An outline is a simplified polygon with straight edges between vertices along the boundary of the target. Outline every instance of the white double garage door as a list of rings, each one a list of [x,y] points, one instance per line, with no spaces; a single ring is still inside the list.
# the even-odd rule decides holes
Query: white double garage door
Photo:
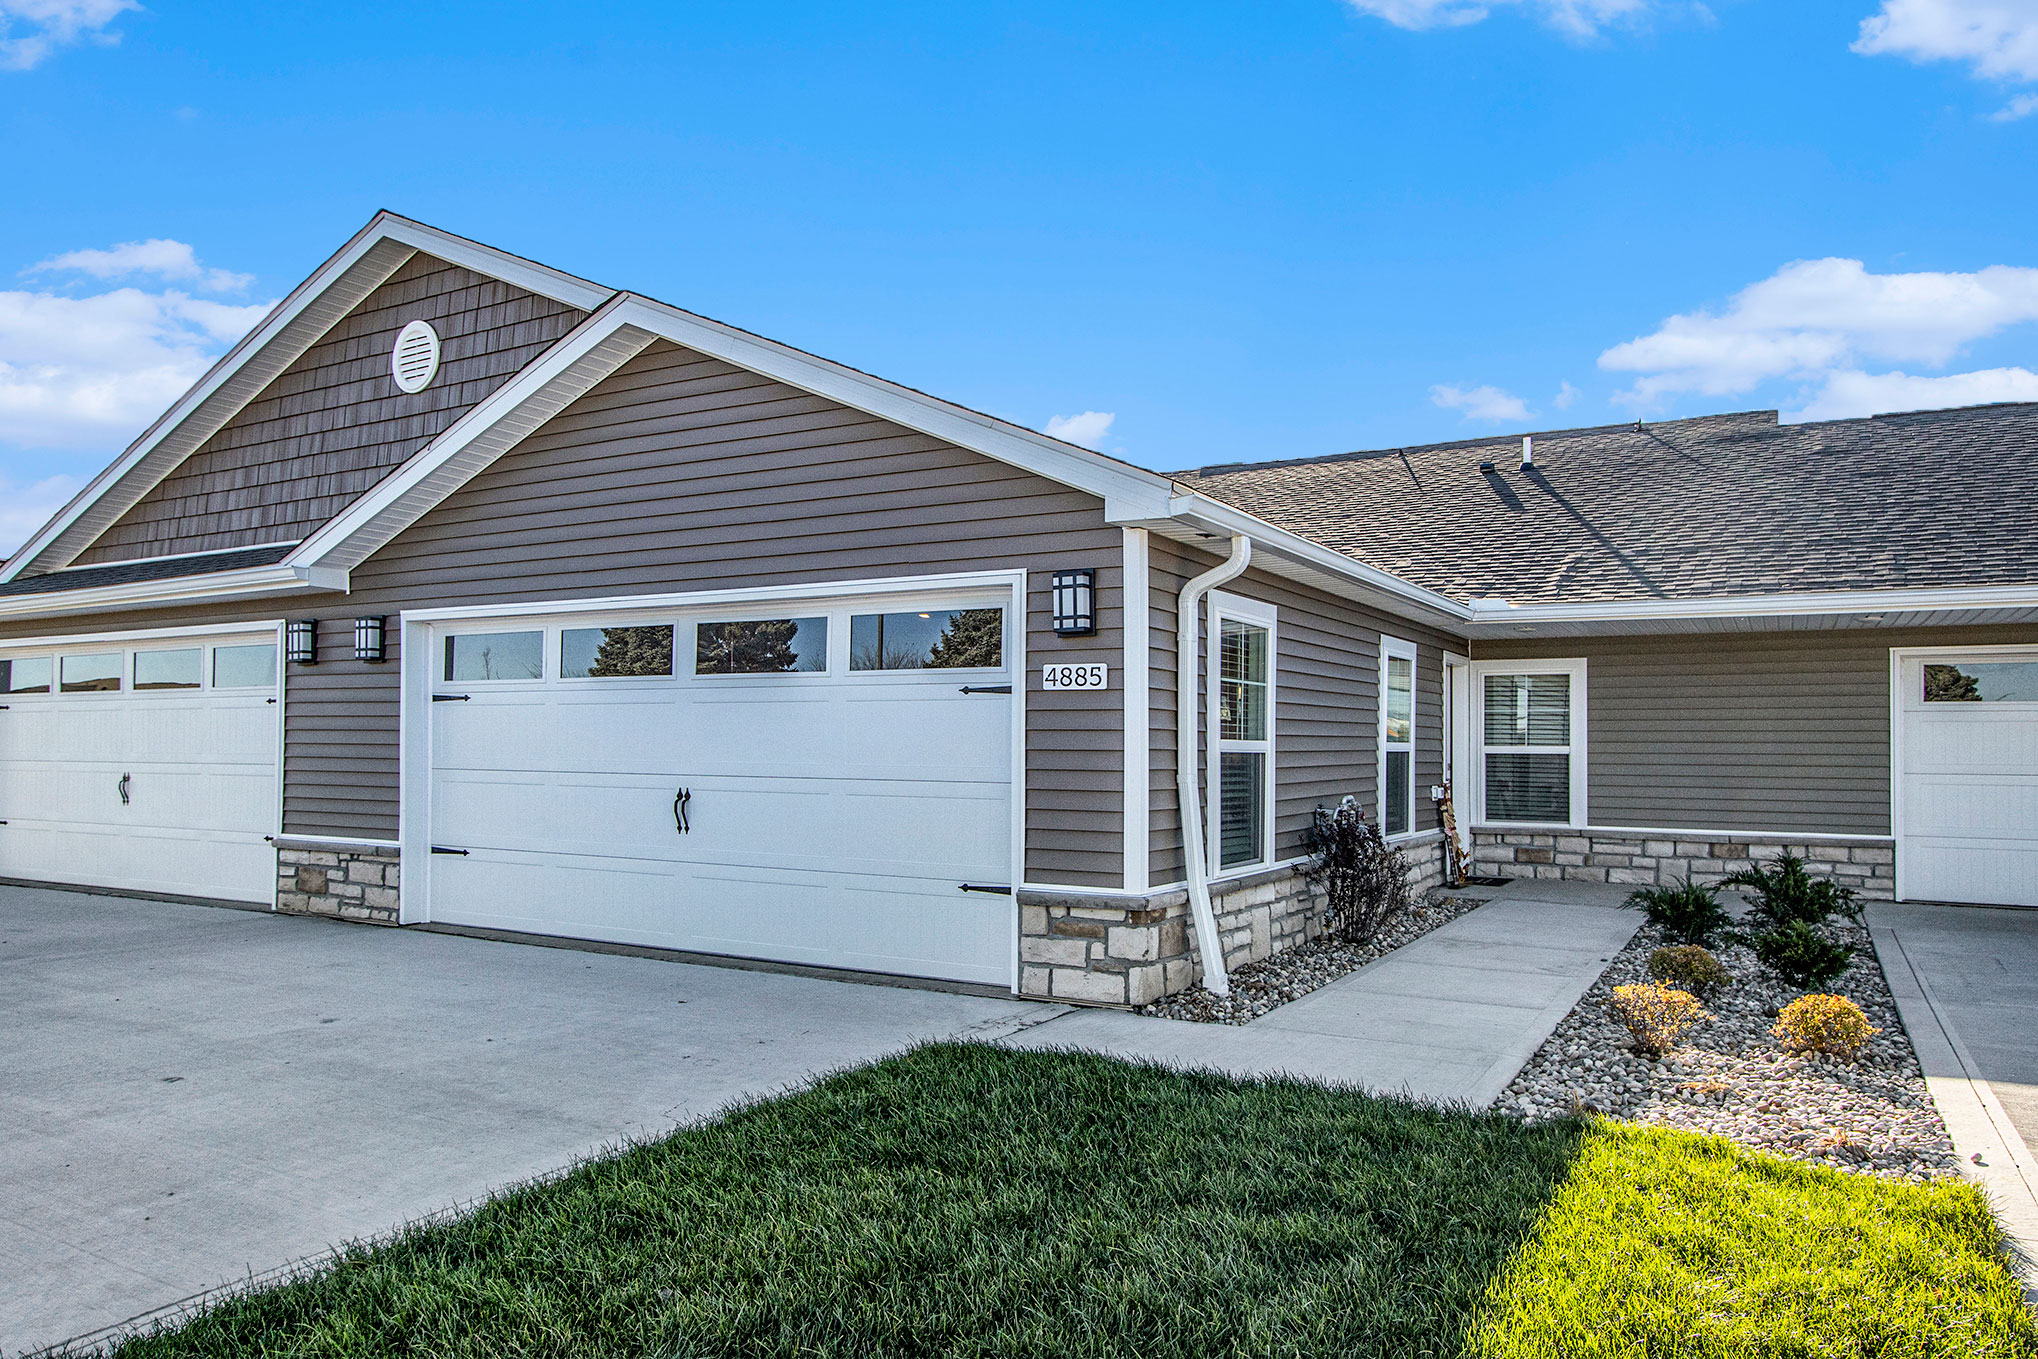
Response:
[[[428,806],[406,829],[406,864],[423,864],[426,882],[405,881],[406,902],[433,921],[851,969],[1011,985],[1016,958],[1014,770],[1020,727],[1012,680],[1018,640],[1008,591],[986,596],[880,597],[681,612],[650,610],[438,621],[406,631],[410,666],[428,662],[429,683],[408,672],[409,699],[429,717]]]

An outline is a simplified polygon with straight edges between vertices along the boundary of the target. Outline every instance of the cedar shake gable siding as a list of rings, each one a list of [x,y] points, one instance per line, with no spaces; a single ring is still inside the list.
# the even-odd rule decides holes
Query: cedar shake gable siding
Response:
[[[79,555],[78,566],[301,540],[351,503],[579,324],[585,312],[421,253],[412,257]],[[442,337],[441,369],[427,388],[412,396],[399,391],[390,373],[390,356],[398,331],[411,320],[428,320]]]
[[[1533,469],[1520,470],[1520,436],[1285,462],[1205,468],[1176,476],[1183,484],[1455,600],[1504,599],[1519,604],[1698,599],[1742,595],[2038,583],[2031,525],[2038,520],[2038,402],[1784,425],[1769,411],[1536,434]]]

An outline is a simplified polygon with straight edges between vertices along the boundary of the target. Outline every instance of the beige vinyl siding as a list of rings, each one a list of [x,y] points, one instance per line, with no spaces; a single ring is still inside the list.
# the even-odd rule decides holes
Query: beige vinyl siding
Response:
[[[1436,632],[1294,583],[1256,567],[1225,588],[1227,593],[1274,604],[1278,609],[1275,730],[1276,814],[1275,862],[1294,857],[1315,808],[1356,794],[1372,820],[1378,817],[1378,737],[1379,641],[1382,632],[1414,642],[1418,649],[1415,748],[1416,830],[1433,830],[1438,820],[1427,789],[1442,778],[1441,669],[1444,650],[1463,650]],[[1152,678],[1151,880],[1158,885],[1183,879],[1180,820],[1175,791],[1175,666],[1173,642],[1179,591],[1187,580],[1220,560],[1157,537],[1153,541],[1151,603],[1156,639]],[[1207,667],[1199,659],[1199,686],[1207,683]],[[1199,744],[1204,743],[1199,694]]]
[[[82,565],[302,539],[422,447],[578,324],[585,312],[420,253],[406,263],[93,543],[77,560]],[[442,336],[442,369],[424,392],[406,396],[390,375],[390,351],[404,323],[427,319]]]
[[[1890,651],[1893,647],[2038,642],[2038,626],[1988,628],[1721,633],[1473,644],[1476,659],[1585,657],[1587,664],[1587,799],[1590,824],[1608,827],[1890,835]]]

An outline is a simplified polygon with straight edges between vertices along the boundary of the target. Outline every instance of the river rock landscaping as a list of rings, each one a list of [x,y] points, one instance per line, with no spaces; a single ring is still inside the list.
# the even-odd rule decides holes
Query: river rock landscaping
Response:
[[[1194,1022],[1242,1025],[1330,983],[1465,914],[1491,898],[1448,893],[1434,893],[1386,923],[1372,940],[1360,945],[1332,937],[1318,937],[1299,946],[1237,968],[1230,975],[1232,995],[1220,998],[1199,985],[1139,1008],[1138,1014]]]
[[[1857,949],[1843,975],[1822,990],[1854,1000],[1877,1031],[1854,1061],[1816,1054],[1792,1055],[1770,1033],[1780,1009],[1805,991],[1782,981],[1741,944],[1727,943],[1714,950],[1734,978],[1704,1000],[1712,1018],[1700,1020],[1661,1061],[1638,1054],[1608,1004],[1615,986],[1649,981],[1649,955],[1670,940],[1656,926],[1644,925],[1511,1084],[1497,1105],[1537,1121],[1581,1112],[1722,1136],[1741,1144],[1807,1162],[1920,1182],[1956,1173],[1956,1158],[1864,926],[1836,920],[1826,928],[1834,939]]]

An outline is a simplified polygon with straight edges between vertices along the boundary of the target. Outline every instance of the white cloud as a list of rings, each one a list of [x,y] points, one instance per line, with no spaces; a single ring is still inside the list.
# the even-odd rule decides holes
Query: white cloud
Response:
[[[1416,30],[1465,26],[1483,21],[1495,8],[1518,6],[1533,12],[1553,27],[1574,38],[1590,38],[1611,22],[1640,15],[1654,0],[1346,0],[1355,9],[1405,29]]]
[[[201,265],[192,246],[178,241],[159,238],[143,241],[122,243],[109,249],[86,249],[67,252],[36,264],[23,273],[80,272],[101,280],[146,275],[177,281],[187,281],[209,292],[241,291],[253,281],[253,276]]]
[[[1653,408],[1671,394],[1687,392],[1719,396],[1745,392],[1776,378],[1818,383],[1829,375],[1877,361],[1945,366],[1967,344],[2038,317],[2038,269],[1996,265],[1971,273],[1870,274],[1858,260],[1830,259],[1794,262],[1736,294],[1722,312],[1699,311],[1671,316],[1654,332],[1606,350],[1598,360],[1603,369],[1642,375],[1618,400],[1639,408]]]
[[[1056,415],[1048,421],[1044,432],[1051,437],[1092,449],[1098,449],[1108,435],[1115,420],[1115,413],[1087,411],[1080,414],[1069,416]]]
[[[75,495],[83,481],[75,476],[60,475],[46,478],[27,485],[19,485],[0,475],[0,561],[17,549]]]
[[[2038,112],[2038,94],[2023,94],[2014,98],[2003,108],[1991,116],[1994,121],[2014,121]]]
[[[178,289],[155,292],[126,287],[88,296],[63,296],[48,292],[0,291],[0,446],[104,451],[124,445],[177,398],[208,368],[217,355],[267,313],[267,304],[236,306],[191,297]]]
[[[1552,405],[1561,410],[1567,410],[1582,393],[1574,386],[1566,380],[1561,383],[1559,391],[1552,399]]]
[[[1465,421],[1516,422],[1529,418],[1530,413],[1523,399],[1491,385],[1466,388],[1453,385],[1433,385],[1429,392],[1432,402],[1439,407],[1462,410]]]
[[[2038,80],[2038,6],[2027,0],[1883,0],[1882,11],[1864,20],[1852,50],[1863,55],[1896,55],[1916,61],[1967,61],[1978,76],[2002,80]]]
[[[0,69],[27,70],[37,66],[59,48],[87,40],[108,45],[119,42],[119,34],[108,31],[107,26],[122,13],[142,8],[135,0],[0,0]]]
[[[1877,375],[1851,369],[1830,373],[1806,407],[1787,416],[1789,420],[1821,420],[1849,418],[1894,411],[1929,409],[2012,401],[2038,401],[2038,374],[2018,366],[1939,376],[1916,376],[1897,371]]]

